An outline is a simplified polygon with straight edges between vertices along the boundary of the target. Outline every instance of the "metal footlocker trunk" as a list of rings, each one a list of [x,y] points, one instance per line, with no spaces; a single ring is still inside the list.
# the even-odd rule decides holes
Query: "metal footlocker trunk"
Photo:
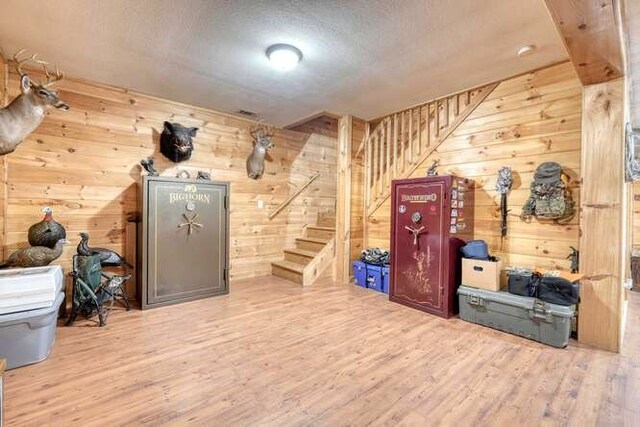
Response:
[[[575,306],[563,306],[544,302],[531,297],[515,295],[507,292],[497,292],[460,286],[458,289],[460,316],[463,320],[482,325],[527,338],[549,345],[560,348],[567,347],[571,331],[571,322],[575,312]]]

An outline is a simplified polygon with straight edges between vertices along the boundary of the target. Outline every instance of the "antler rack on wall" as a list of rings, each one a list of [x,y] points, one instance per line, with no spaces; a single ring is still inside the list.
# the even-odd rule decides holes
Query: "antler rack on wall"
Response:
[[[303,191],[314,181],[320,176],[320,173],[316,172],[307,180],[305,184],[300,187],[290,196],[275,209],[268,215],[270,220],[276,216],[294,199]]]

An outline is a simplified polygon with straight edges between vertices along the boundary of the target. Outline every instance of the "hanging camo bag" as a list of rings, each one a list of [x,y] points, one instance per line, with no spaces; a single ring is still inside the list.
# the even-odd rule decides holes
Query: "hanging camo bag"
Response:
[[[529,198],[523,207],[521,217],[523,220],[527,220],[534,216],[540,219],[551,220],[556,220],[560,222],[566,222],[572,219],[575,213],[574,208],[574,203],[571,197],[571,194],[562,178],[562,168],[557,162],[544,162],[536,169],[531,187],[531,192]]]

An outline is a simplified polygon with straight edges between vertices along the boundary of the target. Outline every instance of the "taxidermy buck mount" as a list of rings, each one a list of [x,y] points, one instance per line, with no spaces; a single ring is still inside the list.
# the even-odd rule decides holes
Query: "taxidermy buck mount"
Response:
[[[47,62],[37,59],[37,53],[28,58],[20,59],[25,50],[20,50],[13,57],[17,71],[20,77],[21,94],[5,107],[0,110],[0,156],[12,153],[22,141],[42,123],[47,109],[52,108],[68,110],[69,106],[59,99],[58,91],[50,89],[52,85],[63,78],[64,74],[57,69],[53,74],[47,66]],[[43,83],[34,81],[22,70],[22,66],[29,62],[33,62],[42,66],[47,80]]]
[[[174,163],[178,163],[190,159],[191,156],[194,149],[193,140],[195,137],[198,130],[198,127],[189,128],[177,123],[172,123],[165,121],[163,131],[161,135],[161,139],[160,150],[163,155]]]
[[[249,130],[253,140],[254,147],[252,152],[247,159],[246,165],[248,177],[255,180],[260,179],[264,173],[265,167],[265,158],[269,151],[275,146],[271,140],[275,133],[273,127],[269,126],[263,126],[259,124]]]

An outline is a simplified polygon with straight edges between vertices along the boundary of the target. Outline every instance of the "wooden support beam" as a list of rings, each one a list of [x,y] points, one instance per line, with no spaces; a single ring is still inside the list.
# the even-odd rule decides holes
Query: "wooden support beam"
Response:
[[[370,140],[371,128],[368,122],[365,125],[364,142],[365,140],[365,160],[364,164],[365,182],[364,190],[363,213],[362,219],[363,227],[363,243],[362,241],[363,248],[367,248],[368,242],[368,227],[367,214],[370,204],[370,183],[369,178],[371,174],[372,156],[371,157],[372,147],[370,144]]]
[[[350,247],[351,199],[352,135],[353,130],[352,115],[344,115],[339,119],[338,126],[337,190],[336,213],[335,251],[336,261],[336,275],[335,280],[344,283],[348,283],[350,278]],[[381,173],[380,180],[382,181],[383,177]]]
[[[3,156],[0,160],[0,213],[2,216],[0,219],[0,258],[4,259],[5,251],[5,240],[7,224],[6,222],[8,205],[6,202],[6,198],[8,191],[7,179],[8,167],[7,156]],[[0,107],[4,107],[8,105],[8,92],[9,72],[7,60],[3,57],[0,51]]]
[[[567,50],[583,85],[591,85],[609,81],[622,77],[624,72],[623,68],[622,49],[617,21],[616,0],[545,0],[548,9],[564,42]]]
[[[585,87],[583,93],[581,169],[582,184],[580,203],[581,216],[580,221],[581,236],[580,241],[580,270],[588,278],[582,282],[578,338],[581,342],[599,348],[616,352],[620,350],[622,338],[621,332],[623,323],[623,302],[624,258],[629,256],[625,246],[625,213],[627,200],[624,196],[623,81],[618,80]]]
[[[622,2],[623,6],[622,17],[622,27],[625,38],[626,56],[626,71],[628,86],[629,108],[629,120],[632,127],[636,129],[640,129],[640,2],[636,0],[627,0]]]

